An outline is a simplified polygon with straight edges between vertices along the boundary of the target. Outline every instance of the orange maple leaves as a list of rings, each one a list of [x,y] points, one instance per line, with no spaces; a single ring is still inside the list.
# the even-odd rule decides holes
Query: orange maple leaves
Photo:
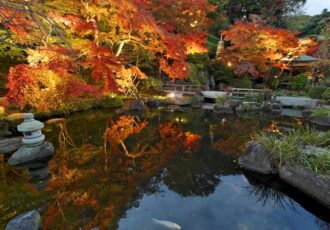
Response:
[[[252,63],[259,72],[262,73],[266,72],[270,66],[282,67],[283,62],[281,61],[285,58],[294,58],[306,52],[316,44],[312,39],[298,39],[297,34],[284,29],[273,28],[260,24],[255,23],[237,22],[226,31],[222,33],[224,36],[225,41],[229,41],[231,45],[226,49],[222,55],[222,60],[226,62],[232,62],[235,66],[242,62],[247,62]]]

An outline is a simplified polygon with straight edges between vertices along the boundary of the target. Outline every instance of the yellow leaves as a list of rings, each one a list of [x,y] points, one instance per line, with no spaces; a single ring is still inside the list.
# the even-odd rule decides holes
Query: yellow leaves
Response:
[[[27,51],[28,55],[27,59],[29,63],[31,66],[35,66],[39,64],[40,63],[47,63],[49,61],[49,57],[44,53],[40,52],[37,50],[28,49]]]
[[[78,171],[77,169],[68,169],[65,174],[65,179],[71,181],[73,181],[75,176],[77,175]]]
[[[147,77],[139,68],[135,66],[131,66],[131,68],[130,66],[131,76],[136,75],[137,75],[139,79],[147,79]]]
[[[95,206],[97,203],[97,201],[90,195],[86,192],[81,193],[83,194],[77,194],[77,198],[73,201],[76,205],[83,205],[88,204],[90,206]]]
[[[195,27],[197,26],[198,22],[196,19],[194,22],[190,23],[190,27],[194,28]]]

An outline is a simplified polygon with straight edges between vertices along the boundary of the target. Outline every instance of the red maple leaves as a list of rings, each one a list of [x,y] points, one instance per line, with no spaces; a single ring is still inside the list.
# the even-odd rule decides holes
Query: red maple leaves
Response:
[[[229,41],[231,45],[222,53],[222,61],[233,63],[236,69],[236,74],[246,73],[250,73],[252,76],[257,77],[258,73],[264,73],[268,71],[269,67],[274,66],[281,67],[283,58],[294,58],[306,52],[310,48],[316,44],[310,39],[298,39],[297,34],[284,29],[274,28],[255,23],[237,22],[226,31],[222,33],[224,36],[225,41]]]

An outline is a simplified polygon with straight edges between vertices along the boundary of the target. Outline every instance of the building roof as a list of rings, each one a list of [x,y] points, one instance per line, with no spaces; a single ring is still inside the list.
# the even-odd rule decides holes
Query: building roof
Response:
[[[320,59],[307,55],[302,55],[297,58],[291,61],[294,62],[312,62],[317,61]]]

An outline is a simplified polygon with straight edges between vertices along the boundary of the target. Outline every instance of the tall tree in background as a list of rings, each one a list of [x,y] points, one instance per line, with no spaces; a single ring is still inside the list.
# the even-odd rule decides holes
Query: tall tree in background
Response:
[[[301,30],[301,32],[303,36],[310,35],[323,35],[326,37],[330,38],[330,11],[329,11],[326,9],[324,9],[320,15],[316,15],[311,18],[304,26]]]
[[[282,26],[283,21],[283,17],[285,14],[294,12],[301,8],[306,2],[306,0],[230,0],[225,7],[226,12],[227,10],[227,15],[230,19],[232,23],[238,20],[245,20],[249,18],[251,14],[260,15],[262,19],[266,21],[268,25],[278,26]]]
[[[283,68],[283,58],[292,59],[304,53],[314,46],[315,42],[311,39],[298,39],[296,34],[284,29],[278,29],[255,23],[237,22],[226,31],[223,33],[225,41],[232,43],[224,52],[221,60],[225,63],[230,63],[234,68],[238,68],[235,72],[239,74],[246,72],[250,73],[253,77],[258,77],[260,73],[264,76],[271,67],[276,67]]]

